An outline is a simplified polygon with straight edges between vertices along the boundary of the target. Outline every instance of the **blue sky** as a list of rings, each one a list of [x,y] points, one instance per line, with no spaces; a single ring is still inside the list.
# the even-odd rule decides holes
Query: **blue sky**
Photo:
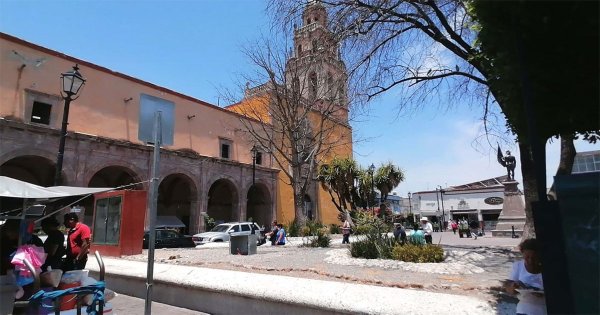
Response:
[[[22,0],[14,1],[0,0],[0,31],[40,45],[215,104],[225,105],[219,98],[219,88],[237,89],[241,74],[253,71],[250,62],[241,51],[242,47],[268,33],[270,25],[264,0],[212,0],[134,1],[130,0],[112,1],[72,1]],[[476,108],[458,105],[448,109],[437,104],[425,104],[423,110],[398,114],[398,95],[393,91],[371,103],[365,112],[352,124],[357,139],[367,139],[355,144],[354,158],[363,166],[391,161],[405,170],[406,180],[395,190],[402,196],[412,192],[462,184],[505,174],[505,170],[496,163],[495,138],[491,146],[482,139],[480,113]],[[559,158],[558,141],[547,146],[549,186]],[[577,151],[598,150],[600,146],[576,142]],[[509,149],[518,157],[517,146],[503,145],[504,150]],[[515,175],[520,182],[521,175],[518,165]]]

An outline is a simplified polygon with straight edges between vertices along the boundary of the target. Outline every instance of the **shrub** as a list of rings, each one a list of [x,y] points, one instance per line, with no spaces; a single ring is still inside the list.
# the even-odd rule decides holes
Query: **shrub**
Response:
[[[307,221],[305,225],[300,229],[303,237],[303,245],[310,247],[330,247],[331,239],[329,235],[329,228],[318,222],[314,221]]]
[[[296,219],[295,219],[287,224],[284,224],[284,228],[288,237],[296,237],[301,236],[300,225]]]
[[[206,231],[208,231],[212,229],[215,225],[215,221],[214,218],[210,217],[208,214],[204,213],[203,215],[204,223]]]
[[[435,263],[443,261],[444,257],[444,253],[442,247],[438,245],[425,245],[423,246],[411,244],[406,244],[404,245],[397,245],[393,247],[391,255],[393,259],[408,262],[422,263],[435,262]]]
[[[340,234],[341,232],[340,226],[335,224],[331,224],[330,227],[330,233],[333,234]]]
[[[376,248],[373,243],[367,240],[361,240],[351,243],[350,250],[351,256],[356,258],[377,259],[379,255]]]
[[[396,243],[394,239],[388,236],[389,228],[388,224],[382,220],[367,213],[364,213],[357,218],[357,226],[356,228],[357,234],[364,234],[364,238],[357,242],[352,243],[350,249],[352,257],[360,257],[370,259],[380,258],[384,259],[388,259],[392,257],[392,249]]]

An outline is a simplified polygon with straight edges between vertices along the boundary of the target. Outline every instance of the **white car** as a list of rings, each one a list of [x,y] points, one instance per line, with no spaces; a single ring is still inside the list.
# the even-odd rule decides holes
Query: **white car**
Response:
[[[235,233],[237,235],[245,235],[256,234],[258,244],[263,244],[264,236],[262,229],[256,223],[250,222],[230,222],[228,223],[223,223],[216,226],[208,232],[201,233],[193,235],[192,239],[196,245],[212,242],[229,242],[231,233]]]

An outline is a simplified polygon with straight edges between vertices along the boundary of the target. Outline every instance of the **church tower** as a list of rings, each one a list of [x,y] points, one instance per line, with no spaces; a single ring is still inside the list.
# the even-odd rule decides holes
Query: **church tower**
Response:
[[[312,0],[307,5],[302,15],[302,24],[300,28],[294,27],[294,44],[293,55],[288,61],[286,69],[286,76],[289,82],[298,87],[303,98],[311,102],[325,101],[334,103],[336,109],[333,115],[341,124],[348,124],[347,74],[345,65],[340,57],[338,44],[327,26],[327,12],[324,6],[317,0]]]

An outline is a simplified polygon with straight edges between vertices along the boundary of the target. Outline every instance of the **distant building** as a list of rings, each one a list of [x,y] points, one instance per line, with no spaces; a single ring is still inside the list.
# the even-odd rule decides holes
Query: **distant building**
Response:
[[[495,228],[500,214],[502,210],[504,199],[504,185],[501,183],[506,180],[506,176],[502,176],[458,186],[452,186],[438,190],[417,192],[412,194],[413,212],[417,213],[433,222],[455,220],[466,218],[469,222],[474,221],[483,222],[486,231],[490,231]]]
[[[572,170],[572,174],[584,173],[593,172],[600,172],[600,149],[595,151],[579,152],[576,154]]]

